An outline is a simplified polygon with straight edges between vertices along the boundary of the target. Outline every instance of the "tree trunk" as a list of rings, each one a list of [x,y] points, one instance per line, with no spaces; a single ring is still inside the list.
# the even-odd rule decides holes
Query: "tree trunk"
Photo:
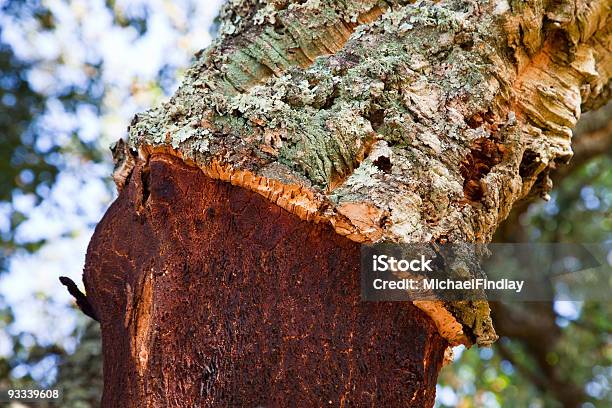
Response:
[[[612,66],[610,13],[608,1],[446,1],[411,4],[401,1],[232,1],[221,13],[220,37],[211,48],[199,54],[177,94],[165,105],[136,116],[130,126],[128,144],[115,147],[115,180],[122,191],[97,228],[89,248],[84,276],[89,302],[101,322],[104,354],[104,406],[432,406],[436,379],[448,345],[489,344],[496,339],[486,302],[367,303],[359,300],[359,244],[384,240],[398,242],[488,241],[516,201],[535,193],[545,196],[549,188],[548,171],[571,157],[571,131],[582,111],[600,105],[609,97]]]
[[[276,406],[392,406],[399,401],[412,401],[418,405],[433,405],[436,380],[447,344],[429,318],[419,308],[399,303],[361,303],[359,293],[359,245],[335,233],[330,227],[303,221],[251,191],[211,179],[172,156],[155,155],[148,161],[148,174],[140,165],[135,169],[130,183],[99,225],[88,256],[89,297],[104,300],[99,309],[102,322],[106,382],[103,405],[108,407],[131,406],[220,406],[239,407]]]

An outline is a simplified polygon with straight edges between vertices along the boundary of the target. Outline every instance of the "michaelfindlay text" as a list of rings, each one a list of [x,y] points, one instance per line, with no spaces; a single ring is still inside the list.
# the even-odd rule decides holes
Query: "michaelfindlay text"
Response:
[[[378,278],[373,280],[373,289],[378,290],[447,290],[451,291],[456,290],[496,290],[513,291],[519,294],[522,290],[524,285],[524,280],[513,280],[507,279],[491,280],[482,278],[476,278],[465,280],[443,279],[430,278],[416,279],[412,278],[408,279],[388,280]]]

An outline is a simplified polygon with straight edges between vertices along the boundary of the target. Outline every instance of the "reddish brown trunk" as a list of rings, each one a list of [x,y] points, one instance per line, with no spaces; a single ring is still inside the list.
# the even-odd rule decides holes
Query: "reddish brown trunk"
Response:
[[[433,406],[436,379],[447,343],[438,334],[433,322],[420,310],[408,303],[370,303],[359,300],[359,245],[334,233],[329,227],[305,222],[250,191],[208,178],[199,171],[170,156],[153,155],[147,168],[136,167],[125,189],[98,226],[88,252],[84,278],[89,298],[101,322],[104,351],[104,407],[163,407],[410,406]]]

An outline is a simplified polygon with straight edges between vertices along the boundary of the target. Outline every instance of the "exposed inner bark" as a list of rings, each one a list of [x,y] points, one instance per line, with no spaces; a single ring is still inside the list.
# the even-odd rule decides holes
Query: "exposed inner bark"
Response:
[[[194,407],[203,406],[396,406],[401,401],[410,406],[433,406],[437,373],[441,369],[447,344],[427,315],[411,304],[361,302],[359,291],[359,245],[335,233],[329,226],[303,221],[254,192],[206,177],[198,168],[191,167],[172,156],[154,154],[146,164],[137,164],[127,185],[98,226],[88,252],[84,279],[89,299],[101,321],[104,349],[104,407],[134,406]]]

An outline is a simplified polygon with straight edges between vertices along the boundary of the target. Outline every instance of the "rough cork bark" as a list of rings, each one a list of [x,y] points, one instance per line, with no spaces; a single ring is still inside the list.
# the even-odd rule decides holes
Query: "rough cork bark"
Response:
[[[283,407],[292,399],[303,405],[362,405],[370,402],[415,406],[429,406],[445,344],[489,344],[496,339],[486,302],[420,302],[413,305],[362,304],[357,298],[357,251],[359,243],[386,240],[398,242],[488,241],[515,202],[533,195],[547,196],[550,170],[570,159],[572,130],[582,111],[599,107],[609,98],[612,69],[612,20],[609,1],[558,0],[554,1],[456,0],[411,3],[402,1],[230,1],[221,14],[220,38],[198,56],[179,90],[167,104],[133,117],[127,143],[116,146],[116,182],[123,191],[97,230],[90,246],[84,280],[93,308],[101,320],[105,354],[105,406],[112,406],[121,395],[134,406],[258,404]]]

